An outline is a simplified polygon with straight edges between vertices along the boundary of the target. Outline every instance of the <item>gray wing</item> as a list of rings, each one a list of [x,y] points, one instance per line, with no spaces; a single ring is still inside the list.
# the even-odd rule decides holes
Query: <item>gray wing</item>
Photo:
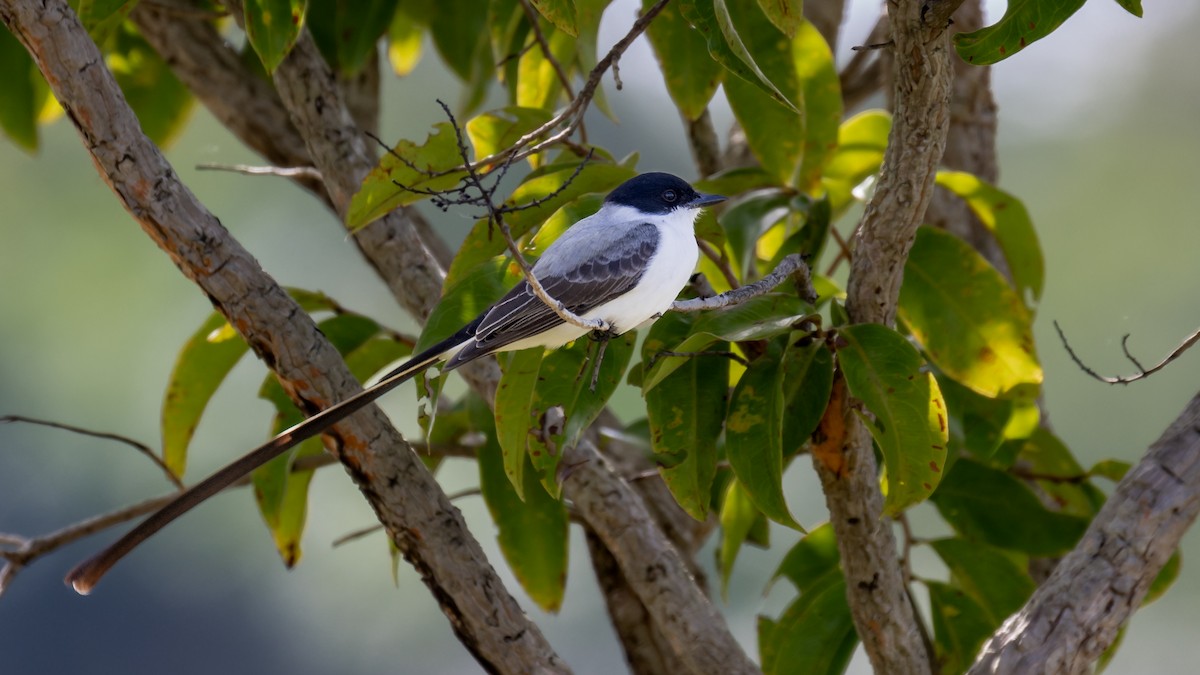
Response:
[[[581,315],[631,290],[641,277],[658,247],[660,233],[652,223],[641,223],[580,264],[557,273],[537,276],[549,295],[559,300],[573,313]],[[483,315],[476,329],[474,342],[467,345],[451,362],[457,365],[520,340],[531,337],[563,323],[562,319],[534,294],[527,281],[523,280]]]

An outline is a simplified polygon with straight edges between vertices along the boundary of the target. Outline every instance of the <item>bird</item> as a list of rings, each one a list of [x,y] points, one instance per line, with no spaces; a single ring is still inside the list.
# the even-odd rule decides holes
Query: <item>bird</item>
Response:
[[[699,192],[686,181],[669,173],[653,172],[636,175],[610,191],[597,212],[576,222],[546,249],[530,270],[548,295],[576,316],[605,325],[604,337],[619,335],[651,322],[666,313],[690,279],[700,256],[693,226],[702,209],[726,201],[724,196]],[[303,441],[318,434],[440,361],[446,372],[493,353],[539,347],[555,349],[587,334],[590,329],[567,322],[534,292],[527,279],[522,279],[507,294],[454,334],[414,356],[360,392],[325,409],[286,430],[186,490],[109,546],[70,571],[64,581],[85,596],[115,563],[163,527],[250,472]]]

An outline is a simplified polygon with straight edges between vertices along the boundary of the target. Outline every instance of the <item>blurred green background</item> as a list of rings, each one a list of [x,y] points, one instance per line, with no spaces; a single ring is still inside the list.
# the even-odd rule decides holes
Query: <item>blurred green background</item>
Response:
[[[1107,387],[1084,376],[1066,357],[1049,322],[1057,318],[1086,362],[1103,373],[1128,373],[1119,338],[1129,332],[1134,353],[1152,363],[1200,324],[1200,231],[1195,220],[1200,82],[1191,39],[1200,28],[1200,10],[1192,2],[1147,3],[1145,20],[1134,19],[1112,2],[1092,0],[1059,31],[993,70],[1001,127],[1001,186],[1024,200],[1039,229],[1049,272],[1037,326],[1052,425],[1086,465],[1108,456],[1134,461],[1178,413],[1200,382],[1200,354],[1189,354],[1163,373],[1129,387]],[[321,471],[313,482],[304,560],[285,573],[246,490],[220,497],[182,520],[113,571],[91,598],[79,598],[60,583],[65,570],[114,536],[108,532],[60,550],[23,571],[0,603],[0,670],[7,673],[477,672],[479,668],[453,637],[419,578],[405,565],[394,588],[382,534],[331,550],[332,539],[371,522],[371,513],[346,477],[336,468]],[[159,404],[176,352],[212,308],[138,228],[97,175],[68,122],[46,128],[37,158],[0,141],[0,414],[23,414],[123,434],[157,446]],[[414,330],[323,206],[282,180],[196,171],[199,162],[257,163],[199,107],[186,131],[167,154],[184,181],[281,283],[318,290],[403,330]],[[157,470],[124,446],[28,426],[0,426],[0,532],[35,534],[168,490]],[[622,60],[622,92],[605,83],[621,125],[593,115],[588,130],[618,156],[638,150],[643,170],[669,170],[694,178],[679,120],[670,110],[649,50],[641,40]],[[576,673],[616,673],[624,667],[576,530],[565,607],[558,616],[543,616],[520,592],[497,553],[491,522],[479,497],[457,502],[506,581]],[[1192,673],[1199,659],[1200,538],[1186,537],[1183,575],[1165,598],[1136,616],[1110,673]],[[272,408],[253,396],[265,368],[247,359],[220,393],[197,431],[189,471],[193,480],[266,437]],[[428,49],[421,67],[403,82],[387,78],[383,138],[418,137],[441,115],[433,97],[455,101],[459,91]],[[752,655],[756,612],[778,612],[788,598],[761,589],[794,534],[777,529],[773,551],[743,550],[723,610]],[[788,475],[793,513],[808,525],[825,519],[824,502],[807,462],[798,462]],[[879,3],[854,1],[839,58],[864,37]],[[620,0],[607,13],[599,44],[609,45],[626,30],[637,3]],[[408,434],[416,430],[412,389],[386,398],[385,407]],[[475,485],[474,464],[451,461],[439,474],[447,492]],[[471,221],[453,213],[434,220],[450,241],[458,241]],[[917,513],[918,534],[939,534],[931,508]],[[917,550],[917,573],[943,575],[935,560]],[[719,129],[731,120],[726,106],[713,106]],[[625,399],[617,408],[632,415],[638,401]],[[850,671],[870,672],[860,653]],[[989,2],[989,16],[1000,16],[1004,3]],[[711,550],[700,555],[711,570]]]

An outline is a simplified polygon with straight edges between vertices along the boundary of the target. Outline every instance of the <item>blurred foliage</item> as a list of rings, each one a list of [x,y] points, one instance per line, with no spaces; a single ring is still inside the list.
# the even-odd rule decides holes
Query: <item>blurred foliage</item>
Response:
[[[947,564],[947,578],[919,580],[929,591],[932,635],[941,673],[962,672],[983,640],[1033,591],[1028,559],[1070,551],[1105,498],[1092,479],[1119,479],[1127,465],[1113,460],[1084,471],[1064,443],[1037,423],[1043,375],[1031,327],[1046,275],[1036,231],[1020,200],[969,174],[943,172],[938,183],[960,197],[995,235],[1013,277],[1011,282],[964,242],[941,230],[921,229],[907,263],[899,307],[900,331],[878,325],[846,325],[839,289],[826,277],[816,279],[823,297],[812,307],[784,288],[742,304],[699,315],[672,313],[656,321],[638,347],[631,333],[611,342],[591,385],[596,346],[584,339],[555,352],[527,351],[507,355],[493,414],[472,394],[451,401],[428,430],[429,442],[477,447],[481,489],[497,527],[503,556],[530,597],[550,612],[561,607],[566,582],[568,517],[559,495],[561,449],[576,442],[624,380],[642,390],[646,416],[622,431],[643,440],[666,485],[686,512],[702,521],[715,512],[720,525],[718,567],[725,591],[744,543],[769,548],[768,519],[802,531],[822,514],[791,512],[782,476],[826,416],[842,413],[827,405],[838,381],[846,384],[880,451],[887,515],[900,516],[928,499],[953,535],[910,543],[928,547]],[[572,142],[535,146],[560,128],[604,53],[596,39],[608,0],[370,0],[246,0],[244,36],[268,73],[278,67],[306,26],[329,64],[345,77],[359,73],[382,42],[397,76],[411,72],[429,44],[462,85],[455,118],[438,124],[425,139],[400,139],[364,181],[345,216],[349,228],[360,228],[398,207],[432,199],[462,187],[467,160],[488,177],[521,165],[505,219],[521,249],[534,258],[569,225],[599,208],[599,197],[637,173],[637,155],[618,159],[579,132]],[[884,157],[891,125],[887,113],[873,109],[845,119],[830,46],[802,17],[800,1],[678,0],[650,24],[649,39],[671,99],[684,119],[698,120],[721,85],[757,164],[706,177],[698,186],[728,195],[730,204],[698,221],[698,235],[713,252],[701,265],[717,291],[755,281],[791,252],[815,257],[854,227],[847,214],[867,199]],[[765,672],[842,673],[856,645],[833,528],[815,524],[778,564],[797,595],[778,616],[759,619],[759,655]],[[127,19],[133,2],[74,2],[150,138],[165,144],[187,123],[192,98]],[[181,348],[162,407],[162,456],[173,473],[183,475],[194,430],[216,390],[247,349],[235,331],[214,313]],[[418,350],[455,332],[498,298],[520,275],[491,221],[478,220],[449,266],[444,295],[417,341]],[[297,459],[321,452],[314,440],[254,473],[257,505],[287,566],[298,562],[312,469],[295,470]],[[36,151],[39,126],[53,115],[49,91],[17,39],[0,29],[0,129],[22,149]],[[414,349],[371,318],[347,312],[323,294],[293,291],[307,312],[328,314],[319,325],[362,380]],[[1051,32],[1083,4],[1083,0],[1017,0],[995,25],[956,38],[958,52],[973,64],[994,63]],[[268,377],[259,393],[276,406],[271,434],[303,418],[276,381]],[[1157,598],[1179,573],[1176,555],[1151,590]],[[502,108],[479,111],[494,89],[505,98]],[[1121,6],[1140,16],[1140,3],[1126,0]],[[230,20],[214,15],[222,30],[235,31]]]

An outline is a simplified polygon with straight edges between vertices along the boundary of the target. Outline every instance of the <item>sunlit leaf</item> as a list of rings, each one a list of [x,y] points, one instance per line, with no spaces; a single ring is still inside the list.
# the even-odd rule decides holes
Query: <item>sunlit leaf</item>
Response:
[[[739,380],[732,395],[726,420],[726,454],[734,473],[757,508],[772,520],[796,529],[803,529],[795,520],[788,509],[782,487],[783,459],[782,433],[784,405],[782,356],[784,351],[778,341],[772,341],[767,353],[753,361]]]
[[[843,112],[841,85],[831,49],[819,31],[809,21],[798,24],[796,37],[792,40],[792,56],[802,90],[805,115],[804,149],[798,184],[799,189],[810,191],[818,187],[826,163],[836,149]],[[761,3],[783,3],[789,0],[760,0]],[[798,6],[800,0],[790,0]]]
[[[664,351],[688,353],[710,350],[713,343],[720,341],[740,341],[765,339],[789,330],[792,324],[807,313],[809,307],[795,295],[780,293],[768,293],[750,300],[720,309],[703,312],[690,326],[689,332],[676,344],[663,344],[650,351],[642,349],[649,365],[642,385],[644,392],[649,392],[670,374],[694,359],[690,357],[659,354]]]
[[[990,398],[977,393],[948,377],[943,376],[938,378],[939,386],[945,399],[949,416],[950,443],[952,448],[965,450],[978,459],[988,460],[1006,439],[1005,431],[1013,414],[1016,403],[1013,399]]]
[[[388,31],[399,0],[356,0],[352,3],[338,0],[308,0],[307,25],[318,47],[329,64],[346,76],[352,76],[361,70],[370,56],[376,53],[378,40]]]
[[[935,654],[940,672],[946,675],[957,675],[964,672],[974,662],[976,653],[995,628],[985,615],[983,610],[970,596],[948,584],[934,581],[926,581],[930,596],[932,620],[934,629]]]
[[[945,405],[933,374],[922,371],[922,358],[913,346],[896,332],[878,324],[860,324],[840,328],[839,335],[847,344],[839,348],[837,356],[851,394],[864,403],[874,417],[865,421],[884,458],[887,482],[885,512],[893,516],[911,505],[928,498],[940,481],[946,464],[947,426]]]
[[[1034,307],[1041,296],[1044,282],[1044,263],[1040,244],[1028,212],[1020,200],[1008,193],[998,189],[968,173],[944,171],[937,174],[937,183],[965,200],[976,216],[994,235],[1002,250],[1016,286],[1021,296],[1030,308]]]
[[[458,184],[466,172],[450,170],[461,165],[463,161],[460,154],[454,129],[448,122],[435,124],[435,131],[429,135],[424,144],[418,145],[408,140],[401,140],[364,179],[361,188],[352,198],[346,217],[346,225],[354,231],[383,216],[396,208],[425,199],[429,193],[448,189]]]
[[[488,157],[510,146],[522,136],[547,122],[552,117],[549,112],[540,108],[524,108],[516,106],[511,106],[502,109],[483,113],[471,119],[466,125],[466,130],[474,148],[476,158]]]
[[[259,56],[263,65],[269,73],[273,72],[295,43],[303,26],[307,0],[245,0],[244,5],[244,22],[247,39]]]
[[[1049,511],[1028,488],[1007,472],[993,469],[968,458],[959,458],[953,465],[932,500],[940,513],[958,533],[967,539],[980,541],[999,547],[1038,556],[1059,556],[1070,550],[1082,535],[1088,524],[1088,519]]]
[[[568,554],[568,518],[565,506],[538,487],[535,471],[523,471],[523,499],[511,484],[492,421],[492,413],[481,399],[471,396],[467,405],[476,428],[486,433],[487,443],[478,452],[480,486],[485,502],[498,530],[498,540],[502,554],[522,587],[541,608],[555,613],[561,605],[566,581]]]
[[[560,65],[570,62],[576,51],[576,41],[572,35],[561,31],[552,31],[545,37],[551,52],[549,58],[540,45],[536,45],[521,56],[518,62],[515,104],[522,107],[552,109],[558,101],[563,90],[562,81],[554,65],[555,60]]]
[[[993,397],[1008,394],[1019,387],[1034,389],[1042,382],[1043,374],[1034,349],[1031,318],[1024,304],[1004,278],[966,242],[942,230],[922,226],[918,231],[907,261],[897,314],[941,371],[982,395]]]
[[[716,470],[717,440],[725,417],[728,382],[729,359],[717,356],[703,356],[688,359],[653,389],[645,393],[652,447],[665,483],[684,510],[698,520],[703,521],[707,516],[712,484]],[[643,342],[642,355],[644,361],[684,337],[693,319],[679,313],[668,313],[655,323]],[[712,347],[719,350],[729,348],[723,342]]]
[[[734,270],[742,279],[746,279],[755,258],[756,246],[759,238],[773,226],[789,215],[795,207],[795,195],[779,190],[763,190],[751,194],[736,202],[723,213],[720,222],[726,234],[726,239],[733,256]]]
[[[395,74],[402,77],[412,72],[419,62],[421,57],[423,32],[421,26],[403,11],[397,11],[393,16],[392,22],[388,30],[388,59]]]
[[[1010,0],[1002,18],[993,25],[968,33],[959,33],[953,37],[959,56],[969,63],[979,66],[993,64],[1023,49],[1028,45],[1050,34],[1083,5],[1085,0]]]
[[[854,116],[842,123],[838,130],[837,147],[826,163],[822,177],[822,182],[829,195],[830,204],[835,218],[853,201],[853,190],[870,176],[879,172],[891,127],[891,118],[888,113],[878,110],[868,110]]]
[[[665,81],[668,94],[686,118],[696,120],[702,115],[722,80],[723,68],[709,55],[704,37],[685,20],[677,3],[668,3],[647,29],[647,34]],[[655,0],[643,0],[643,10],[655,4]]]

